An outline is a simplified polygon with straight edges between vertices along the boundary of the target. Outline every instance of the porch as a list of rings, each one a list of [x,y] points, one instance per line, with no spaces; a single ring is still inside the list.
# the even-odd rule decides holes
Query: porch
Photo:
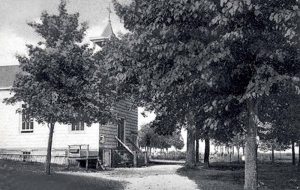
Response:
[[[77,163],[78,167],[85,167],[87,170],[90,166],[91,167],[98,169],[101,168],[101,160],[100,160],[98,151],[91,151],[88,144],[80,144],[78,145],[68,145],[67,158],[67,163],[68,167],[73,163]]]

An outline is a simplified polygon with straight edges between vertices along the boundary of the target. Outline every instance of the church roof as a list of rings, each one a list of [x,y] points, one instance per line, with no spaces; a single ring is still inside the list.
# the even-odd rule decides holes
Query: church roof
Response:
[[[110,38],[115,36],[115,35],[112,28],[111,22],[110,20],[108,24],[102,33],[101,38]]]
[[[112,27],[110,19],[107,25],[103,31],[100,37],[96,37],[90,38],[91,41],[96,44],[100,46],[102,46],[104,41],[108,39],[110,39],[114,37],[116,37],[114,33]]]
[[[17,65],[12,65],[10,66],[0,66],[0,88],[8,88],[12,86],[14,81],[16,77],[16,74],[20,71],[20,67]]]

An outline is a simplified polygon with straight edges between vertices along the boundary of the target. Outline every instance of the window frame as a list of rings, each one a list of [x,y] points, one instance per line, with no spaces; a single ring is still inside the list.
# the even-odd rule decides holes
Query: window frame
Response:
[[[22,111],[21,109],[21,123],[20,132],[23,133],[33,133],[34,131],[34,120],[33,118],[29,118],[28,113],[27,115],[24,111],[24,108],[27,108],[27,105],[26,104],[22,104],[21,107]]]
[[[78,122],[75,122],[70,125],[70,132],[75,133],[80,133],[85,132],[85,123],[82,121]]]

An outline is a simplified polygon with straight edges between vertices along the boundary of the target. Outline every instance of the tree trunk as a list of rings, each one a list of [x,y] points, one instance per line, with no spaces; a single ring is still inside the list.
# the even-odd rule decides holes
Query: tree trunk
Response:
[[[255,121],[255,104],[253,100],[248,100],[247,104],[248,108],[248,123],[247,127],[245,141],[246,139],[245,150],[245,180],[244,189],[247,190],[257,190],[257,141],[256,143],[257,127]]]
[[[237,158],[239,164],[240,161],[240,146],[237,146]]]
[[[45,167],[45,173],[48,175],[50,175],[51,171],[50,172],[51,166],[51,156],[52,144],[54,129],[54,125],[55,125],[54,123],[50,123],[49,133],[48,142],[47,153]]]
[[[299,149],[298,152],[298,165],[300,168],[300,142],[299,140],[298,145],[299,146],[298,149]]]
[[[196,164],[195,155],[195,133],[193,128],[191,127],[193,126],[189,126],[188,128],[187,126],[187,144],[186,161],[186,167],[190,168],[194,168]]]
[[[295,165],[296,165],[296,161],[295,152],[295,143],[296,142],[292,141],[292,164]]]
[[[204,163],[207,165],[205,166],[209,166],[209,162],[210,148],[210,141],[209,137],[206,137],[205,140],[205,146],[204,159]]]
[[[272,145],[272,152],[271,161],[273,165],[275,162],[275,157],[274,150],[275,148],[273,144]]]
[[[196,163],[199,163],[200,162],[199,155],[199,140],[200,139],[196,138],[196,152],[195,150],[196,154],[195,152],[196,156]]]
[[[276,146],[272,145],[272,155],[271,160],[272,158],[272,164],[276,163],[275,162],[275,147]]]
[[[200,132],[200,126],[196,125],[195,132],[195,138],[196,144],[195,142],[196,146],[195,151],[195,155],[196,163],[199,163],[200,162],[199,153],[199,146]]]

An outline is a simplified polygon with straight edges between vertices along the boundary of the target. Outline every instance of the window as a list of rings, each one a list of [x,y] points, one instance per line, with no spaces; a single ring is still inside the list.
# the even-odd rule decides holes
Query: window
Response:
[[[29,161],[30,160],[30,156],[31,152],[25,151],[22,152],[23,156],[23,162]]]
[[[28,108],[26,104],[23,104],[22,107],[22,124],[21,133],[33,133],[34,126],[33,119],[29,117],[29,115],[30,114],[26,113],[26,108]]]
[[[78,123],[73,123],[71,126],[71,131],[84,131],[84,122],[76,122]]]

